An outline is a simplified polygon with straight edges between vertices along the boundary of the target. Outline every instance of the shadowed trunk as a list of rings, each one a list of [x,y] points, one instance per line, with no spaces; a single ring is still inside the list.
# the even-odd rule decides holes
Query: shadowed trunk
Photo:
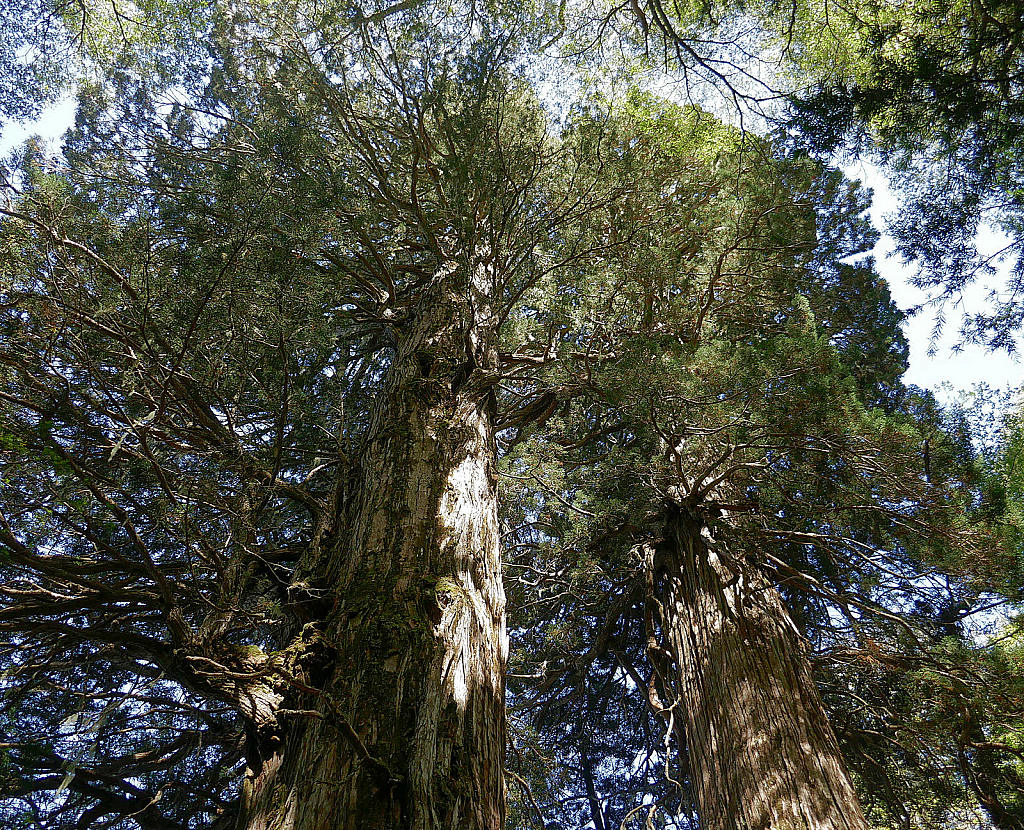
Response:
[[[734,564],[712,539],[705,525],[683,508],[671,507],[667,523],[667,542],[656,563],[667,642],[679,667],[679,684],[693,784],[702,827],[708,830],[867,830],[867,826],[811,674],[804,641],[791,620],[776,589],[755,569]]]
[[[246,781],[238,827],[247,830],[327,830],[381,828],[501,830],[504,820],[504,670],[507,653],[493,462],[492,384],[497,361],[487,274],[481,269],[455,293],[459,272],[454,263],[438,275],[404,322],[395,325],[396,352],[372,415],[362,453],[350,472],[338,525],[344,529],[316,579],[334,602],[322,621],[307,623],[302,635],[330,658],[324,678],[302,675],[323,694],[304,698],[311,714],[278,714],[279,733],[249,740],[257,750]]]
[[[1024,830],[1024,820],[1019,807],[1013,805],[1008,809],[1000,797],[997,782],[1008,774],[1000,775],[995,751],[988,745],[988,739],[981,725],[966,706],[962,711],[964,719],[961,736],[961,744],[957,748],[957,758],[964,781],[981,806],[987,813],[994,827],[1000,830]],[[1012,782],[1011,786],[1019,792],[1021,782],[1011,768],[1009,772]],[[969,740],[970,744],[964,745]]]

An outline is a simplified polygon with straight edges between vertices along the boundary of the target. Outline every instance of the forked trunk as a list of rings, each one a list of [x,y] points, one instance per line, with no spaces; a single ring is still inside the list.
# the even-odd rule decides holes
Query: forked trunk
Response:
[[[490,384],[497,360],[486,288],[476,280],[458,296],[451,291],[454,270],[439,277],[431,291],[396,328],[397,352],[370,422],[362,454],[352,471],[340,522],[344,533],[317,580],[335,599],[323,622],[306,624],[309,654],[328,654],[331,669],[320,681],[297,660],[306,682],[324,691],[304,699],[315,714],[278,714],[282,733],[264,744],[247,777],[239,826],[245,830],[326,830],[388,828],[500,830],[504,821],[504,669],[507,652],[493,463],[494,455]]]
[[[803,640],[789,616],[776,589],[756,569],[732,564],[699,519],[674,506],[667,522],[667,543],[659,558],[660,596],[668,641],[679,668],[679,684],[693,783],[702,827],[708,830],[867,830],[867,825],[813,680]]]

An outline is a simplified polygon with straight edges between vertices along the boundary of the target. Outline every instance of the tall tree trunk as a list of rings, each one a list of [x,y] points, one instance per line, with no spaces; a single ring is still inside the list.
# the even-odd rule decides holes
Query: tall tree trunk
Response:
[[[456,294],[457,270],[454,265],[439,275],[402,324],[396,324],[397,351],[372,414],[361,456],[350,473],[339,525],[343,532],[317,581],[335,600],[323,623],[307,623],[302,636],[330,657],[330,675],[317,684],[313,669],[302,675],[312,687],[322,684],[322,694],[306,701],[317,710],[310,716],[279,714],[280,734],[263,741],[247,777],[238,827],[247,830],[325,830],[385,828],[501,830],[504,820],[504,674],[507,652],[495,485],[491,387],[498,361],[486,273],[479,267]],[[302,657],[292,661],[303,674]]]
[[[735,564],[713,539],[700,519],[672,505],[667,522],[666,542],[657,559],[663,621],[668,643],[679,669],[679,687],[695,794],[702,827],[708,830],[867,830],[866,823],[812,677],[803,640],[789,616],[776,589],[756,569]]]

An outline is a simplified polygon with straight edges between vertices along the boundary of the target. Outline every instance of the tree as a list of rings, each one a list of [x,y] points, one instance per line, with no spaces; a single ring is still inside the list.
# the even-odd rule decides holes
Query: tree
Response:
[[[5,495],[3,528],[8,636],[11,777],[5,787],[13,819],[68,826],[137,821],[146,827],[181,827],[207,822],[253,828],[334,825],[500,827],[503,815],[505,633],[493,474],[497,325],[506,303],[535,267],[534,250],[558,218],[520,208],[536,199],[536,173],[547,160],[535,105],[507,69],[511,46],[501,37],[432,40],[429,14],[393,31],[317,21],[318,44],[243,11],[214,21],[213,66],[203,100],[170,106],[131,75],[86,91],[62,169],[30,149],[8,181],[4,228]],[[240,754],[247,771],[237,804],[231,796]],[[187,771],[176,785],[155,782],[169,765]],[[364,51],[327,42],[333,30]]]
[[[741,123],[769,124],[801,150],[825,161],[842,156],[867,156],[882,163],[903,203],[889,228],[905,261],[918,264],[917,285],[928,290],[939,330],[944,323],[946,301],[956,299],[969,284],[996,273],[996,264],[1008,262],[1006,286],[990,291],[989,308],[971,315],[962,323],[962,337],[1014,352],[1021,319],[1020,96],[1022,77],[1020,16],[1014,3],[935,0],[907,3],[877,2],[850,4],[811,0],[759,3],[674,3],[646,0],[592,12],[631,49],[682,80],[694,100],[725,99]],[[979,253],[974,241],[982,224],[991,225],[1008,237],[1005,246],[993,255]]]
[[[500,453],[514,476],[528,439],[573,465],[554,483],[525,467],[532,495],[521,496],[532,568],[543,566],[543,543],[608,582],[587,587],[589,606],[546,602],[551,620],[518,617],[516,641],[545,640],[545,631],[581,619],[592,637],[580,666],[535,693],[537,700],[570,689],[559,713],[591,821],[603,828],[644,804],[604,812],[609,768],[629,771],[621,803],[649,787],[665,805],[691,786],[705,826],[739,826],[736,798],[718,799],[711,769],[739,760],[775,721],[726,722],[713,739],[739,735],[729,756],[707,750],[715,701],[692,691],[726,665],[716,679],[735,697],[757,652],[739,637],[750,618],[726,614],[723,642],[691,650],[704,595],[742,604],[756,587],[764,631],[792,671],[778,682],[799,689],[804,708],[775,710],[815,724],[800,737],[834,774],[789,787],[776,801],[793,816],[808,787],[839,801],[856,827],[858,807],[806,663],[802,638],[854,603],[891,616],[883,567],[855,565],[866,550],[889,550],[912,582],[914,564],[948,565],[936,549],[970,544],[955,520],[965,499],[942,433],[922,471],[918,422],[906,409],[897,379],[905,356],[896,313],[867,263],[850,264],[872,235],[857,219],[865,200],[836,175],[724,127],[708,114],[634,93],[624,107],[588,87],[575,106],[549,112],[534,90],[553,10],[423,4],[368,8],[213,6],[194,23],[209,37],[205,56],[180,48],[180,10],[154,6],[152,35],[137,44],[85,38],[104,75],[83,86],[77,123],[60,158],[28,145],[7,176],[3,226],[3,563],[5,818],[29,826],[314,828],[347,825],[494,828],[503,824],[505,627],[496,472]],[[635,768],[627,747],[565,726],[566,705],[581,688],[586,707],[622,736],[638,737],[611,714],[611,693],[666,724],[664,750]],[[737,765],[736,792],[757,794],[756,777],[784,780],[783,755]],[[539,528],[553,506],[570,504],[588,521]],[[662,781],[672,744],[691,750],[676,779]],[[529,693],[515,689],[517,718],[530,716]],[[696,568],[715,551],[725,569]]]
[[[872,277],[871,261],[849,262],[871,240],[860,217],[864,201],[835,174],[742,147],[740,137],[696,119],[696,129],[664,104],[649,101],[628,117],[610,142],[645,149],[622,163],[621,179],[636,183],[609,218],[630,245],[595,262],[584,291],[563,287],[527,299],[538,304],[531,315],[559,334],[561,358],[523,383],[550,396],[549,429],[519,443],[506,463],[512,480],[515,536],[525,585],[509,587],[518,603],[537,607],[521,640],[533,659],[518,662],[513,699],[538,732],[579,705],[601,711],[596,695],[637,695],[666,720],[663,742],[649,733],[647,755],[667,768],[670,745],[682,755],[668,780],[682,788],[650,803],[608,786],[588,810],[595,825],[660,808],[679,824],[690,792],[695,794],[702,826],[765,827],[785,818],[821,826],[857,825],[859,809],[811,678],[807,647],[863,650],[878,643],[933,660],[927,639],[891,629],[900,596],[924,596],[922,576],[937,565],[948,570],[975,548],[977,533],[959,519],[970,471],[953,436],[932,430],[930,460],[922,459],[924,420],[909,409],[917,399],[895,385],[904,351],[859,348],[866,332],[898,344],[898,315],[882,294],[853,293]],[[588,747],[616,740],[622,726],[574,740],[557,731],[546,754],[567,753],[581,768]],[[812,773],[799,780],[802,747],[811,747]],[[612,751],[613,762],[628,769],[632,755]],[[598,788],[582,774],[574,792]],[[607,237],[612,231],[604,221],[589,232]],[[707,167],[700,167],[701,147],[711,147]],[[673,162],[685,157],[685,175]]]
[[[1020,187],[1021,115],[1018,93],[1024,76],[1019,50],[1023,28],[1015,6],[1004,3],[938,2],[879,4],[851,10],[830,7],[832,26],[824,30],[809,26],[801,30],[807,47],[796,60],[810,86],[793,96],[792,122],[807,147],[825,156],[848,149],[873,154],[886,164],[905,203],[891,225],[901,256],[919,265],[918,285],[931,290],[936,300],[957,296],[973,280],[996,273],[992,263],[1009,259],[1008,283],[990,296],[991,308],[966,318],[962,335],[1013,352],[1021,320],[1021,220]],[[985,221],[1005,233],[1009,240],[998,254],[986,257],[977,251],[974,238]],[[842,56],[827,62],[818,60],[824,50]]]

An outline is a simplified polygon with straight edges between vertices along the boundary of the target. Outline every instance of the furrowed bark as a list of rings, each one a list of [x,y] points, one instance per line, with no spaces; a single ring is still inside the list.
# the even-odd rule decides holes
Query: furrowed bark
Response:
[[[374,410],[358,468],[352,471],[340,525],[346,529],[319,578],[337,599],[325,622],[305,626],[332,655],[333,668],[315,701],[316,715],[284,719],[280,737],[249,768],[238,827],[247,830],[326,830],[380,828],[500,830],[504,821],[504,671],[507,652],[494,473],[491,379],[497,362],[486,272],[479,268],[456,295],[457,270],[451,265],[396,331],[396,355]]]
[[[812,677],[804,643],[774,586],[753,567],[742,567],[724,555],[701,520],[683,508],[669,507],[666,542],[656,561],[666,639],[679,668],[678,686],[687,739],[692,779],[702,827],[711,830],[868,830],[865,820]]]

